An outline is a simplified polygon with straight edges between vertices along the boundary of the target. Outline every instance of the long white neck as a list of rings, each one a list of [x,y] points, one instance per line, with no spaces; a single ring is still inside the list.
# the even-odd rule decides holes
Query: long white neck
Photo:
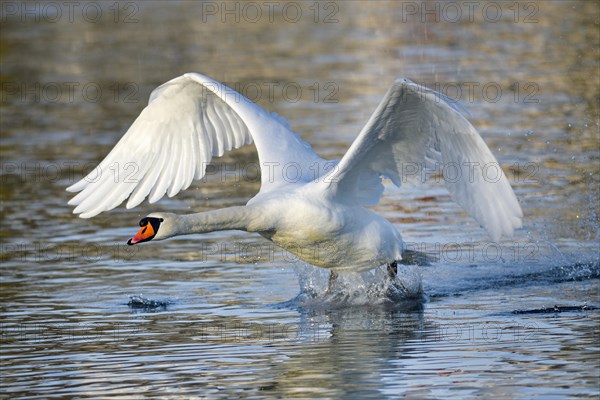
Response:
[[[237,230],[248,231],[251,218],[250,208],[246,206],[236,206],[217,210],[192,214],[182,215],[178,216],[178,234],[208,233],[209,232],[227,230]]]

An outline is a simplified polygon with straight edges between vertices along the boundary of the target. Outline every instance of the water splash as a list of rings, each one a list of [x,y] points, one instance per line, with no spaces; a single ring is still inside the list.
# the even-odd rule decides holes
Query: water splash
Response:
[[[399,266],[398,273],[395,279],[390,278],[383,267],[376,268],[370,271],[361,273],[351,272],[341,272],[336,280],[330,285],[329,280],[330,271],[304,264],[296,264],[295,270],[299,280],[300,294],[286,305],[290,306],[316,308],[326,307],[331,308],[337,308],[380,305],[392,305],[408,301],[424,301],[421,275],[418,266]]]
[[[132,310],[139,311],[157,311],[166,310],[169,305],[173,303],[173,301],[168,299],[152,299],[145,297],[141,295],[133,295],[129,297],[129,301],[127,304]]]
[[[596,259],[595,261],[550,265],[546,263],[535,265],[476,265],[468,266],[446,265],[439,264],[423,270],[425,291],[428,297],[442,297],[460,295],[474,291],[536,285],[549,285],[566,282],[595,280],[600,278],[600,264]]]

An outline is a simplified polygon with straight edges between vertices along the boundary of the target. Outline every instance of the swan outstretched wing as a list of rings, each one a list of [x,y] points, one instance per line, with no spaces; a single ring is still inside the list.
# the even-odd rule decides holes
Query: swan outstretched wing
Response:
[[[388,91],[385,97],[335,169],[321,179],[327,193],[338,201],[352,201],[365,205],[372,205],[378,202],[382,192],[381,176],[389,178],[398,186],[410,180],[420,179],[437,164],[445,169],[444,180],[452,198],[459,204],[485,228],[492,239],[497,240],[503,235],[511,235],[515,229],[521,226],[522,211],[514,193],[495,158],[476,130],[461,113],[457,105],[443,95],[406,79],[398,79]]]
[[[73,211],[86,219],[115,207],[128,198],[127,208],[135,207],[148,197],[151,204],[156,202],[166,194],[170,197],[189,187],[193,180],[202,178],[213,156],[221,156],[226,151],[254,142],[257,148],[260,164],[269,168],[263,170],[261,191],[286,183],[286,176],[280,172],[288,163],[293,162],[295,167],[293,181],[309,181],[315,177],[309,174],[311,164],[323,162],[299,136],[292,132],[283,118],[265,111],[237,92],[210,78],[197,73],[188,73],[163,84],[152,92],[149,103],[105,159],[84,178],[66,189],[72,192],[80,192],[70,200],[69,204],[78,206]]]

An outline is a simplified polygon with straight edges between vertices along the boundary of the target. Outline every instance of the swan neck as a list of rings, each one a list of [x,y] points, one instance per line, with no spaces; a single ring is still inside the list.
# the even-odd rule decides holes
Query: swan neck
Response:
[[[237,230],[248,231],[249,211],[247,206],[235,206],[206,212],[202,212],[193,214],[181,215],[179,219],[180,230],[179,234],[207,233],[209,232],[227,230]]]

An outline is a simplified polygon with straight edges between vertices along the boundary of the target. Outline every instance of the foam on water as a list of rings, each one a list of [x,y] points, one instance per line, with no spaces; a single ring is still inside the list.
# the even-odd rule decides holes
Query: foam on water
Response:
[[[295,266],[300,288],[300,292],[296,298],[290,301],[288,305],[303,308],[319,308],[323,307],[334,308],[381,305],[390,305],[407,301],[414,301],[421,302],[423,298],[423,289],[420,271],[417,266],[399,266],[397,275],[395,279],[389,277],[384,267],[376,268],[370,271],[361,273],[349,272],[340,273],[335,281],[329,286],[329,279],[330,271],[302,263]]]

